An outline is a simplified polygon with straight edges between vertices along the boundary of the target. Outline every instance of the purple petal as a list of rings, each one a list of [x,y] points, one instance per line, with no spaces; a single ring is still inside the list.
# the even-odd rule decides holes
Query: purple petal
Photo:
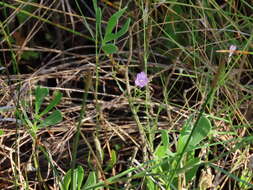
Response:
[[[139,73],[138,73],[135,81],[135,85],[142,88],[143,87],[147,85],[148,81],[148,80],[147,76],[145,72],[141,72]]]

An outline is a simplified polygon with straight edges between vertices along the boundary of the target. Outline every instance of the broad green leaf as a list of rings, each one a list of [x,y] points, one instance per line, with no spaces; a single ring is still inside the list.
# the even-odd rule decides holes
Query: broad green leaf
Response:
[[[167,156],[167,153],[170,152],[169,149],[169,139],[168,132],[165,130],[161,130],[161,136],[162,146],[161,144],[157,147],[155,151],[155,155],[160,158],[164,158],[162,157]]]
[[[83,190],[87,189],[85,188],[88,187],[92,185],[96,184],[97,181],[96,174],[93,170],[92,172],[90,172],[88,177],[83,187],[82,186],[82,190]]]
[[[73,181],[74,180],[72,184],[73,184],[73,189],[78,190],[82,189],[81,188],[82,183],[84,176],[84,171],[82,167],[80,166],[78,166],[74,171],[74,177]]]
[[[193,129],[193,125],[191,122],[191,117],[184,126],[184,127],[179,137],[177,149],[178,149],[178,153],[181,153],[189,137],[190,139],[188,146],[186,149],[188,151],[192,149],[197,145],[205,138],[207,137],[211,129],[211,124],[209,120],[204,116],[202,116],[197,124],[195,129],[193,132],[191,138],[190,135],[190,134]]]
[[[123,14],[126,10],[126,6],[125,8],[118,11],[111,16],[107,24],[105,32],[105,36],[106,36],[111,33],[112,33],[112,32],[116,25],[118,20],[119,20],[119,19]]]
[[[52,114],[48,116],[48,117],[44,119],[38,127],[39,128],[45,127],[49,126],[54,125],[62,121],[62,115],[60,111],[58,110],[54,110],[56,111],[52,112]]]
[[[4,134],[4,132],[1,128],[0,131],[0,136]]]
[[[195,129],[191,139],[189,145],[190,146],[194,147],[200,143],[203,139],[207,137],[211,129],[211,124],[209,120],[210,119],[208,119],[204,116],[202,116],[199,121]]]
[[[111,33],[105,34],[105,36],[103,40],[103,44],[104,44],[110,41],[117,39],[126,33],[128,30],[130,22],[130,19],[128,19],[120,30],[116,33]]]
[[[59,104],[60,101],[62,97],[62,93],[58,91],[57,90],[54,94],[54,98],[53,99],[43,112],[40,113],[40,117],[41,117],[47,113],[51,110],[58,104]]]
[[[82,189],[81,188],[84,176],[84,171],[82,167],[80,166],[79,165],[77,169],[78,177],[78,190]]]
[[[35,89],[35,113],[38,114],[41,106],[45,97],[49,94],[49,92],[48,88],[43,88],[39,86]]]
[[[61,183],[60,184],[60,189],[63,190],[69,190],[69,186],[71,181],[71,168],[65,175]]]
[[[117,45],[116,47],[114,44],[107,44],[103,46],[102,45],[102,50],[107,54],[112,54],[118,51]]]

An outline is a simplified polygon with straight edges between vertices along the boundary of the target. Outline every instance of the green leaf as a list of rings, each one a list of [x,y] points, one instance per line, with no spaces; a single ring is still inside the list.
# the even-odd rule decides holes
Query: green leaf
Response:
[[[111,153],[111,157],[108,164],[107,165],[106,169],[104,170],[107,171],[113,168],[114,164],[115,165],[117,161],[117,154],[115,150],[112,150]]]
[[[20,24],[24,23],[26,19],[28,19],[29,16],[26,14],[19,12],[18,11],[17,16],[16,14],[19,24]],[[25,5],[26,6],[21,5],[21,9],[19,10],[23,10],[28,12],[31,13],[36,10],[36,7],[29,5]],[[37,3],[37,0],[31,0],[30,3]],[[29,0],[24,0],[27,2]],[[25,2],[23,3],[24,4],[25,4]]]
[[[240,180],[239,184],[240,189],[246,190],[251,189],[253,188],[249,186],[246,184],[248,183],[251,183],[252,178],[252,174],[253,174],[251,170],[247,169],[244,169],[242,172],[242,173],[240,177],[241,182]],[[247,183],[245,183],[246,181]]]
[[[158,146],[155,151],[155,155],[159,158],[165,158],[163,157],[167,156],[168,153],[170,153],[169,146],[169,139],[168,132],[165,130],[161,130],[161,136],[162,146],[161,144],[159,145]]]
[[[4,132],[1,128],[0,131],[0,136],[4,134]]]
[[[162,142],[164,147],[168,147],[169,145],[169,140],[168,131],[166,130],[161,130],[161,136]]]
[[[151,179],[147,178],[146,180],[147,188],[149,190],[156,190],[155,185],[153,181]]]
[[[210,122],[209,119],[204,116],[202,116],[199,121],[195,129],[193,134],[192,135],[189,145],[190,147],[194,147],[200,143],[203,139],[207,137],[212,127]]]
[[[31,133],[32,136],[35,137],[35,135],[38,129],[37,130],[37,126],[32,123],[29,118],[25,110],[22,109],[22,113],[21,120],[29,126]]]
[[[71,181],[71,168],[65,175],[61,183],[60,184],[60,189],[63,190],[69,190],[69,186]]]
[[[157,158],[162,158],[166,155],[165,148],[163,145],[158,145],[158,146],[155,151],[155,156],[159,157]]]
[[[177,152],[180,153],[181,153],[184,147],[186,142],[187,142],[188,138],[192,138],[190,140],[187,149],[186,147],[186,151],[188,151],[192,149],[197,145],[205,138],[207,137],[211,129],[211,124],[209,120],[204,116],[202,116],[197,124],[195,129],[193,132],[191,137],[190,136],[192,129],[193,131],[192,117],[189,118],[183,128],[183,129],[180,134],[178,141],[177,148]]]
[[[48,117],[44,119],[38,127],[39,128],[45,127],[49,126],[54,125],[62,121],[62,116],[60,111],[58,110],[54,110],[56,111],[52,112],[52,114],[48,116]]]
[[[97,0],[93,0],[93,6],[96,13],[98,8],[97,4]]]
[[[59,104],[60,101],[62,97],[62,93],[58,91],[57,90],[54,94],[54,98],[46,108],[43,112],[40,113],[40,117],[41,117],[47,113],[51,110],[58,104]]]
[[[199,166],[200,160],[200,158],[193,158],[189,160],[188,160],[186,164],[185,163],[186,168],[188,166],[191,168],[187,171],[186,172],[185,176],[186,178],[186,182],[187,184],[191,182],[196,176],[197,171],[200,165]]]
[[[101,40],[102,38],[102,27],[101,27],[102,13],[101,8],[98,8],[98,9],[96,13],[96,20],[98,27]]]
[[[111,16],[106,27],[105,36],[106,36],[111,33],[112,33],[112,32],[116,25],[118,20],[119,20],[119,19],[123,14],[126,10],[126,6],[125,8],[118,11]]]
[[[38,114],[41,106],[44,99],[49,93],[49,92],[48,88],[41,88],[39,85],[35,90],[35,113]]]
[[[189,137],[190,134],[193,126],[192,124],[192,120],[193,118],[191,115],[188,120],[184,123],[182,130],[180,133],[177,144],[177,153],[181,153],[183,150],[186,142]]]
[[[103,46],[102,45],[102,50],[107,54],[112,54],[118,51],[117,45],[116,47],[114,44],[107,44]]]
[[[177,21],[181,19],[181,15],[183,14],[183,10],[182,9],[180,4],[180,6],[174,5],[173,7],[173,11],[166,15],[165,19],[165,23],[164,28],[165,32],[170,35],[170,37],[175,41],[184,44],[186,40],[185,39],[182,34],[177,33],[175,30],[184,31],[186,30],[185,25]],[[168,47],[173,48],[177,47],[175,43],[171,43],[171,41],[169,40],[165,40],[165,42],[164,42]]]
[[[88,177],[83,187],[82,186],[82,190],[84,190],[88,187],[92,185],[96,184],[97,181],[96,174],[93,170],[92,172],[90,172]]]
[[[130,23],[130,21],[132,20],[128,19],[120,30],[116,33],[111,33],[105,34],[105,36],[103,40],[103,44],[104,44],[110,41],[117,39],[126,33],[128,30]]]
[[[78,190],[82,189],[81,188],[82,183],[83,181],[84,175],[84,171],[82,167],[80,166],[77,167],[77,168],[73,170],[73,174],[74,176],[73,180],[75,180],[71,183],[73,184],[73,189]],[[63,179],[60,185],[60,189],[63,190],[69,190],[70,184],[72,180],[71,169],[66,173],[66,174]]]
[[[34,59],[38,59],[40,55],[40,53],[39,52],[31,51],[24,51],[21,56],[21,58],[28,61]]]
[[[82,167],[80,166],[78,166],[74,171],[73,187],[75,187],[72,189],[79,190],[81,189],[81,187],[84,175],[84,171]]]

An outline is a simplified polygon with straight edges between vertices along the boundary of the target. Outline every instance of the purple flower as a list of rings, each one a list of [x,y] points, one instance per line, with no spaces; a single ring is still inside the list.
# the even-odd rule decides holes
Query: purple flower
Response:
[[[142,88],[143,87],[147,85],[148,81],[148,80],[147,76],[145,72],[142,72],[138,73],[136,78],[135,81],[135,85]]]

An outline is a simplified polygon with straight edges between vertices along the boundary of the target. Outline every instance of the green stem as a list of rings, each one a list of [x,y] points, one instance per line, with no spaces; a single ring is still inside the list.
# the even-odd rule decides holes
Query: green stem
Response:
[[[73,172],[75,168],[76,164],[77,150],[79,142],[80,136],[80,127],[82,123],[82,120],[85,115],[86,101],[88,96],[88,92],[87,92],[89,89],[91,84],[91,80],[89,78],[88,82],[85,87],[84,92],[83,98],[82,105],[80,113],[79,121],[78,122],[76,132],[74,139],[73,146],[73,150],[71,166],[72,185],[72,190],[75,190],[74,187],[75,184],[73,183],[74,181],[74,172]]]

